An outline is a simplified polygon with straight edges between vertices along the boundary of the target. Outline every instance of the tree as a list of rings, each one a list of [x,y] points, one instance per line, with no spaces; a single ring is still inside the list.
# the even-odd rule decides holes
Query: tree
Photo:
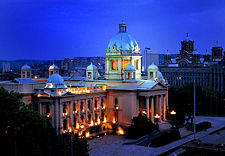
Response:
[[[152,132],[152,131],[156,130],[156,126],[152,123],[150,119],[148,119],[146,115],[142,115],[141,112],[137,117],[133,117],[132,122],[133,123],[130,127],[126,128],[128,129],[126,130],[128,135],[126,136],[129,138],[138,138]]]
[[[55,130],[52,126],[48,120],[47,120],[37,112],[32,111],[27,109],[21,101],[22,95],[18,93],[6,91],[4,88],[0,88],[0,141],[1,153],[5,153],[10,156],[13,155],[21,155],[26,156],[35,155],[48,156],[53,155],[57,156],[66,155],[70,155],[72,150],[65,150],[64,146],[65,147],[69,148],[66,143],[71,142],[71,137],[64,137],[64,141],[57,135]],[[86,138],[78,138],[74,136],[72,139],[73,141],[74,149],[73,153],[79,155],[88,155],[88,147]]]

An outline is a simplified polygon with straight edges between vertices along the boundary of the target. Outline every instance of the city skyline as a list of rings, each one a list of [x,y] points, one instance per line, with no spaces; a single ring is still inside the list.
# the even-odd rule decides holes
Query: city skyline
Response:
[[[109,41],[118,31],[118,26],[123,19],[127,26],[127,30],[137,41],[142,51],[149,46],[152,50],[164,53],[168,49],[171,54],[178,53],[180,49],[180,41],[183,40],[188,32],[190,37],[195,41],[195,47],[202,55],[207,50],[211,53],[211,47],[215,45],[217,40],[222,47],[225,43],[224,35],[225,37],[225,17],[223,16],[225,8],[225,2],[221,0],[215,2],[211,0],[203,1],[204,0],[196,1],[178,1],[174,0],[166,1],[137,1],[129,2],[125,0],[119,1],[103,1],[99,0],[75,1],[67,0],[63,2],[56,0],[50,0],[43,2],[30,2],[27,0],[20,0],[16,2],[4,0],[0,2],[0,35],[0,60],[31,59],[42,59],[46,60],[53,59],[60,59],[77,57],[96,56],[105,56],[106,49]]]

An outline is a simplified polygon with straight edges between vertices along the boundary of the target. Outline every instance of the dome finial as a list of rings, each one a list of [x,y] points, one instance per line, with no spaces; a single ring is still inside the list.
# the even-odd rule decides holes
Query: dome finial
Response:
[[[126,24],[122,21],[121,25],[120,23],[119,26],[119,32],[121,33],[122,32],[126,32]]]
[[[188,31],[186,34],[188,35],[186,37],[190,36],[189,35]]]

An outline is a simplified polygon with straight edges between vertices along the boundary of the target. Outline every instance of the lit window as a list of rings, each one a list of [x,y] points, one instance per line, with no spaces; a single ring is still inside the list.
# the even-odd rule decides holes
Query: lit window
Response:
[[[118,68],[118,60],[112,60],[112,70],[117,70]]]
[[[123,69],[129,64],[129,60],[123,60],[123,65],[122,69]]]

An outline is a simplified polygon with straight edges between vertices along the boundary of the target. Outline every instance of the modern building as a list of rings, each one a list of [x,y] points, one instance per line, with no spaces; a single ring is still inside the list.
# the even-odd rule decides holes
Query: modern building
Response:
[[[101,132],[103,133],[112,131],[113,128],[116,124],[118,133],[123,134],[123,127],[130,125],[133,117],[137,116],[140,113],[144,114],[154,122],[154,115],[158,114],[160,117],[159,121],[166,120],[166,112],[168,108],[168,86],[157,66],[152,63],[148,68],[148,80],[143,80],[141,76],[141,62],[140,49],[135,39],[131,37],[131,35],[126,32],[126,24],[119,24],[119,31],[111,40],[106,50],[105,65],[106,63],[105,74],[105,79],[100,80],[98,72],[99,72],[98,66],[93,63],[86,67],[86,78],[80,78],[72,77],[66,78],[61,76],[56,72],[50,75],[47,81],[41,81],[35,80],[36,82],[31,85],[30,84],[21,84],[21,90],[17,91],[23,92],[30,93],[33,106],[32,107],[40,112],[40,114],[47,118],[59,134],[67,132],[74,132],[80,134],[85,134],[87,137],[94,134]],[[19,84],[12,84],[8,86],[8,84],[0,85],[9,89],[13,90],[15,86],[20,86]],[[30,85],[29,87],[24,87]]]
[[[160,60],[159,55],[160,55],[159,52],[155,51],[153,51],[149,48],[145,48],[145,50],[143,52],[142,57],[143,55],[142,60],[142,71],[147,71],[148,66],[152,64],[153,63],[157,65],[158,67],[159,65],[159,58]]]
[[[9,72],[10,70],[10,63],[8,62],[3,62],[3,72],[2,70],[3,74],[5,72]]]
[[[62,59],[61,65],[61,69],[63,73],[63,76],[70,76],[74,75],[85,76],[86,72],[86,67],[92,63],[97,67],[98,67],[99,72],[101,76],[104,76],[105,70],[105,58],[103,57],[75,57],[72,59],[67,58],[63,60]]]

